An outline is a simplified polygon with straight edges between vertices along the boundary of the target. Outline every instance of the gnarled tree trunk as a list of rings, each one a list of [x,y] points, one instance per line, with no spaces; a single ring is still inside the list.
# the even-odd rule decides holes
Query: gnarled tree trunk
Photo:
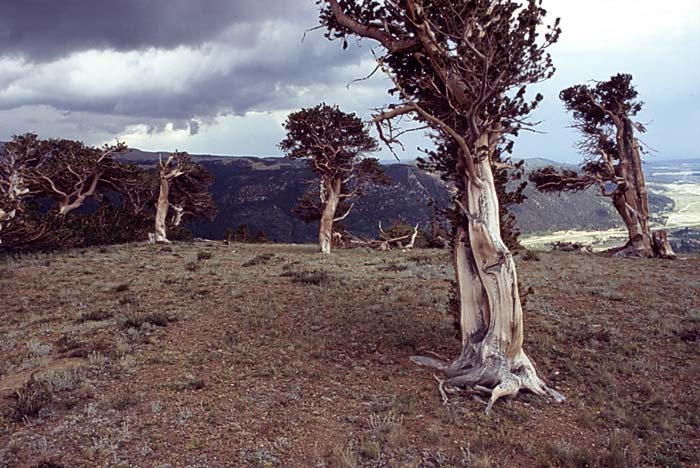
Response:
[[[538,376],[533,365],[523,350],[523,319],[515,265],[512,255],[502,240],[500,232],[499,205],[489,158],[483,157],[475,166],[480,180],[465,179],[466,190],[462,200],[468,225],[458,228],[454,242],[454,260],[459,291],[462,339],[462,353],[453,363],[447,364],[428,357],[413,357],[414,362],[441,370],[448,378],[441,383],[441,390],[447,385],[462,387],[466,386],[479,389],[492,394],[486,410],[487,414],[497,398],[516,394],[523,389],[537,394],[550,396],[559,401],[564,400],[560,394],[546,385]]]
[[[676,257],[668,241],[667,233],[663,230],[653,234],[649,222],[648,192],[646,186],[643,170],[639,144],[634,135],[634,124],[628,117],[616,122],[617,130],[617,142],[619,150],[620,162],[616,174],[623,182],[613,196],[613,204],[623,220],[628,230],[629,241],[615,254],[619,256],[647,258],[658,257],[671,259]]]
[[[3,221],[7,218],[9,218],[9,214],[7,212],[0,208],[0,244],[2,244],[2,237]]]
[[[628,188],[622,194],[616,194],[613,198],[613,205],[622,218],[628,231],[628,241],[621,249],[616,252],[616,255],[628,257],[654,257],[651,235],[651,231],[648,222],[648,213],[643,212],[643,207],[638,204],[639,199],[639,195],[636,190]]]
[[[159,196],[157,201],[155,223],[155,242],[160,243],[168,243],[166,231],[166,222],[169,209],[169,180],[166,175],[161,173],[160,180],[160,187]]]
[[[627,226],[629,241],[616,255],[630,257],[655,257],[649,219],[648,194],[643,171],[639,145],[634,135],[634,125],[628,117],[616,122],[617,132],[616,137],[620,160],[616,175],[623,180],[613,196],[613,204]]]
[[[332,182],[325,178],[321,188],[321,193],[322,203],[324,203],[322,215],[320,222],[319,233],[319,243],[322,253],[327,254],[331,254],[332,237],[335,214],[340,200],[341,180],[337,179]]]
[[[677,257],[670,244],[668,240],[668,235],[667,231],[663,230],[660,230],[652,232],[652,239],[655,255],[661,258],[668,259],[676,259]]]

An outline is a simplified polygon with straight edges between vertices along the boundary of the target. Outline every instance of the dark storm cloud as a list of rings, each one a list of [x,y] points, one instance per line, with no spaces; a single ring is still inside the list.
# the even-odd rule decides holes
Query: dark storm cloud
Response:
[[[385,91],[392,86],[379,74],[346,90],[345,84],[372,71],[371,40],[343,51],[339,44],[326,41],[321,30],[310,32],[302,44],[304,31],[319,24],[316,0],[0,0],[0,140],[28,131],[95,142],[113,141],[114,136],[144,132],[169,146],[172,129],[178,130],[178,137],[188,133],[187,142],[201,141],[200,151],[210,151],[209,141],[217,139],[219,152],[235,152],[239,143],[245,148],[259,147],[258,154],[274,154],[274,140],[280,137],[280,117],[288,111],[326,101],[367,117],[367,109],[381,106],[391,99]],[[548,99],[532,120],[544,120],[556,142],[544,145],[532,134],[531,154],[551,158],[570,153],[573,135],[561,133],[570,120],[555,97],[562,88],[594,78],[601,79],[618,71],[621,63],[633,74],[648,103],[645,115],[658,121],[647,135],[651,147],[687,147],[685,154],[697,154],[697,143],[681,134],[698,126],[698,23],[697,0],[675,0],[673,9],[659,7],[655,0],[636,0],[573,2],[547,0],[553,16],[562,16],[566,30],[555,59],[559,71],[554,79],[537,87]],[[607,8],[633,17],[620,28],[615,13],[602,18],[596,13]],[[229,140],[235,121],[237,141]],[[251,138],[257,132],[265,138]]]
[[[0,61],[0,81],[8,82],[4,89],[0,86],[0,109],[9,109],[25,105],[49,105],[56,109],[147,118],[188,120],[194,117],[214,116],[220,113],[244,114],[250,110],[285,110],[301,90],[321,85],[343,85],[357,76],[346,70],[366,56],[365,51],[354,49],[339,54],[337,48],[318,36],[301,43],[301,31],[287,24],[269,26],[278,30],[278,36],[271,38],[260,32],[245,49],[223,38],[221,42],[211,44],[205,49],[182,49],[131,54],[83,54],[41,65],[25,65],[11,72],[3,79],[3,67]]]
[[[300,94],[320,86],[342,85],[359,76],[347,70],[367,55],[367,50],[352,49],[343,52],[323,38],[321,31],[312,32],[302,44],[303,31],[318,24],[315,0],[209,0],[202,2],[187,0],[129,0],[106,2],[92,0],[52,1],[0,1],[0,111],[26,106],[45,106],[83,114],[126,117],[133,123],[162,127],[163,122],[172,121],[177,128],[188,128],[194,136],[200,129],[192,120],[206,122],[221,114],[241,115],[251,110],[265,111],[290,109]]]
[[[152,47],[161,48],[172,48],[183,45],[198,45],[216,36],[232,24],[254,23],[273,18],[299,19],[313,7],[313,2],[285,0],[115,0],[108,1],[93,0],[1,0],[0,5],[0,55],[22,56],[31,61],[47,61],[79,50],[94,49],[135,50]]]

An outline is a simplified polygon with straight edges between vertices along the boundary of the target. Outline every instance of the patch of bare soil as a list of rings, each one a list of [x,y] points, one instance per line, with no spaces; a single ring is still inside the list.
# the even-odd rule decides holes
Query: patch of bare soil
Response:
[[[313,246],[177,244],[165,248],[141,244],[49,254],[32,254],[0,261],[0,400],[0,467],[49,467],[140,466],[169,467],[307,467],[696,466],[700,461],[698,330],[700,326],[700,257],[677,261],[611,259],[593,255],[539,254],[540,261],[519,261],[522,286],[534,289],[526,305],[526,351],[535,361],[539,372],[568,398],[560,406],[528,394],[496,405],[490,417],[483,416],[483,403],[462,392],[443,405],[431,373],[408,362],[411,355],[429,351],[454,358],[460,349],[447,305],[452,269],[445,251],[388,252],[341,251],[323,259]]]

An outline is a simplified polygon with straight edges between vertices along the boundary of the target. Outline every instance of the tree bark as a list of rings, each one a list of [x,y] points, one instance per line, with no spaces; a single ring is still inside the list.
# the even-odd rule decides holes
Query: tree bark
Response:
[[[426,357],[413,357],[414,362],[441,370],[448,376],[441,384],[441,392],[445,385],[476,387],[490,391],[491,397],[485,412],[490,411],[494,402],[502,397],[515,395],[522,389],[541,395],[548,395],[559,401],[564,400],[560,394],[546,385],[538,376],[533,365],[523,350],[523,319],[515,265],[512,255],[502,240],[500,232],[499,205],[489,157],[482,157],[476,164],[475,170],[479,180],[466,176],[464,181],[466,188],[462,201],[468,225],[458,228],[454,242],[454,260],[459,291],[462,340],[462,353],[451,365]],[[482,137],[479,146],[485,148],[489,139]]]
[[[166,232],[166,222],[169,209],[169,179],[163,174],[160,175],[160,190],[156,208],[155,227],[155,242],[160,243],[169,243]]]
[[[616,123],[617,131],[617,142],[620,161],[616,175],[623,180],[622,184],[618,189],[613,197],[613,204],[625,223],[628,231],[628,242],[616,254],[617,256],[647,258],[655,257],[651,229],[649,223],[648,195],[643,171],[639,145],[634,135],[634,125],[628,117]]]
[[[342,182],[339,178],[333,181],[326,179],[322,188],[325,192],[325,204],[320,222],[319,233],[319,243],[322,254],[330,254],[331,252],[333,227],[335,215],[340,199],[340,191]]]
[[[653,245],[656,256],[666,259],[676,259],[677,257],[670,244],[668,240],[668,235],[667,231],[663,230],[653,231],[652,235]]]
[[[71,202],[69,196],[66,196],[64,202],[59,209],[59,215],[65,216],[72,211],[81,207],[85,201],[95,193],[99,181],[102,176],[102,172],[94,175],[89,188],[86,192],[77,191],[76,199]]]

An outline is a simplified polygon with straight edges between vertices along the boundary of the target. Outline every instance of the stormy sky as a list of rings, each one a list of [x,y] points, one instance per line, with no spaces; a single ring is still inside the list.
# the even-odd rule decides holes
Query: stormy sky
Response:
[[[303,32],[318,25],[316,0],[115,0],[107,3],[90,0],[1,0],[0,5],[0,141],[30,131],[48,137],[79,139],[93,145],[118,139],[140,149],[170,151],[176,149],[198,153],[265,156],[280,155],[275,145],[283,136],[281,124],[289,112],[325,101],[368,118],[372,109],[388,102],[387,81],[380,76],[346,87],[351,80],[365,76],[373,67],[370,42],[352,43],[348,50],[324,39],[321,31]],[[700,126],[700,2],[696,0],[661,2],[654,0],[544,0],[551,15],[562,17],[563,36],[553,53],[558,71],[554,79],[538,87],[547,99],[532,118],[542,121],[537,133],[524,134],[516,144],[515,155],[571,161],[579,160],[573,145],[577,138],[557,97],[560,89],[593,79],[603,80],[618,72],[632,73],[646,108],[639,118],[650,128],[643,140],[657,151],[649,158],[700,157],[700,143],[695,134]],[[408,137],[404,159],[416,157],[416,147],[428,144],[419,134]]]

